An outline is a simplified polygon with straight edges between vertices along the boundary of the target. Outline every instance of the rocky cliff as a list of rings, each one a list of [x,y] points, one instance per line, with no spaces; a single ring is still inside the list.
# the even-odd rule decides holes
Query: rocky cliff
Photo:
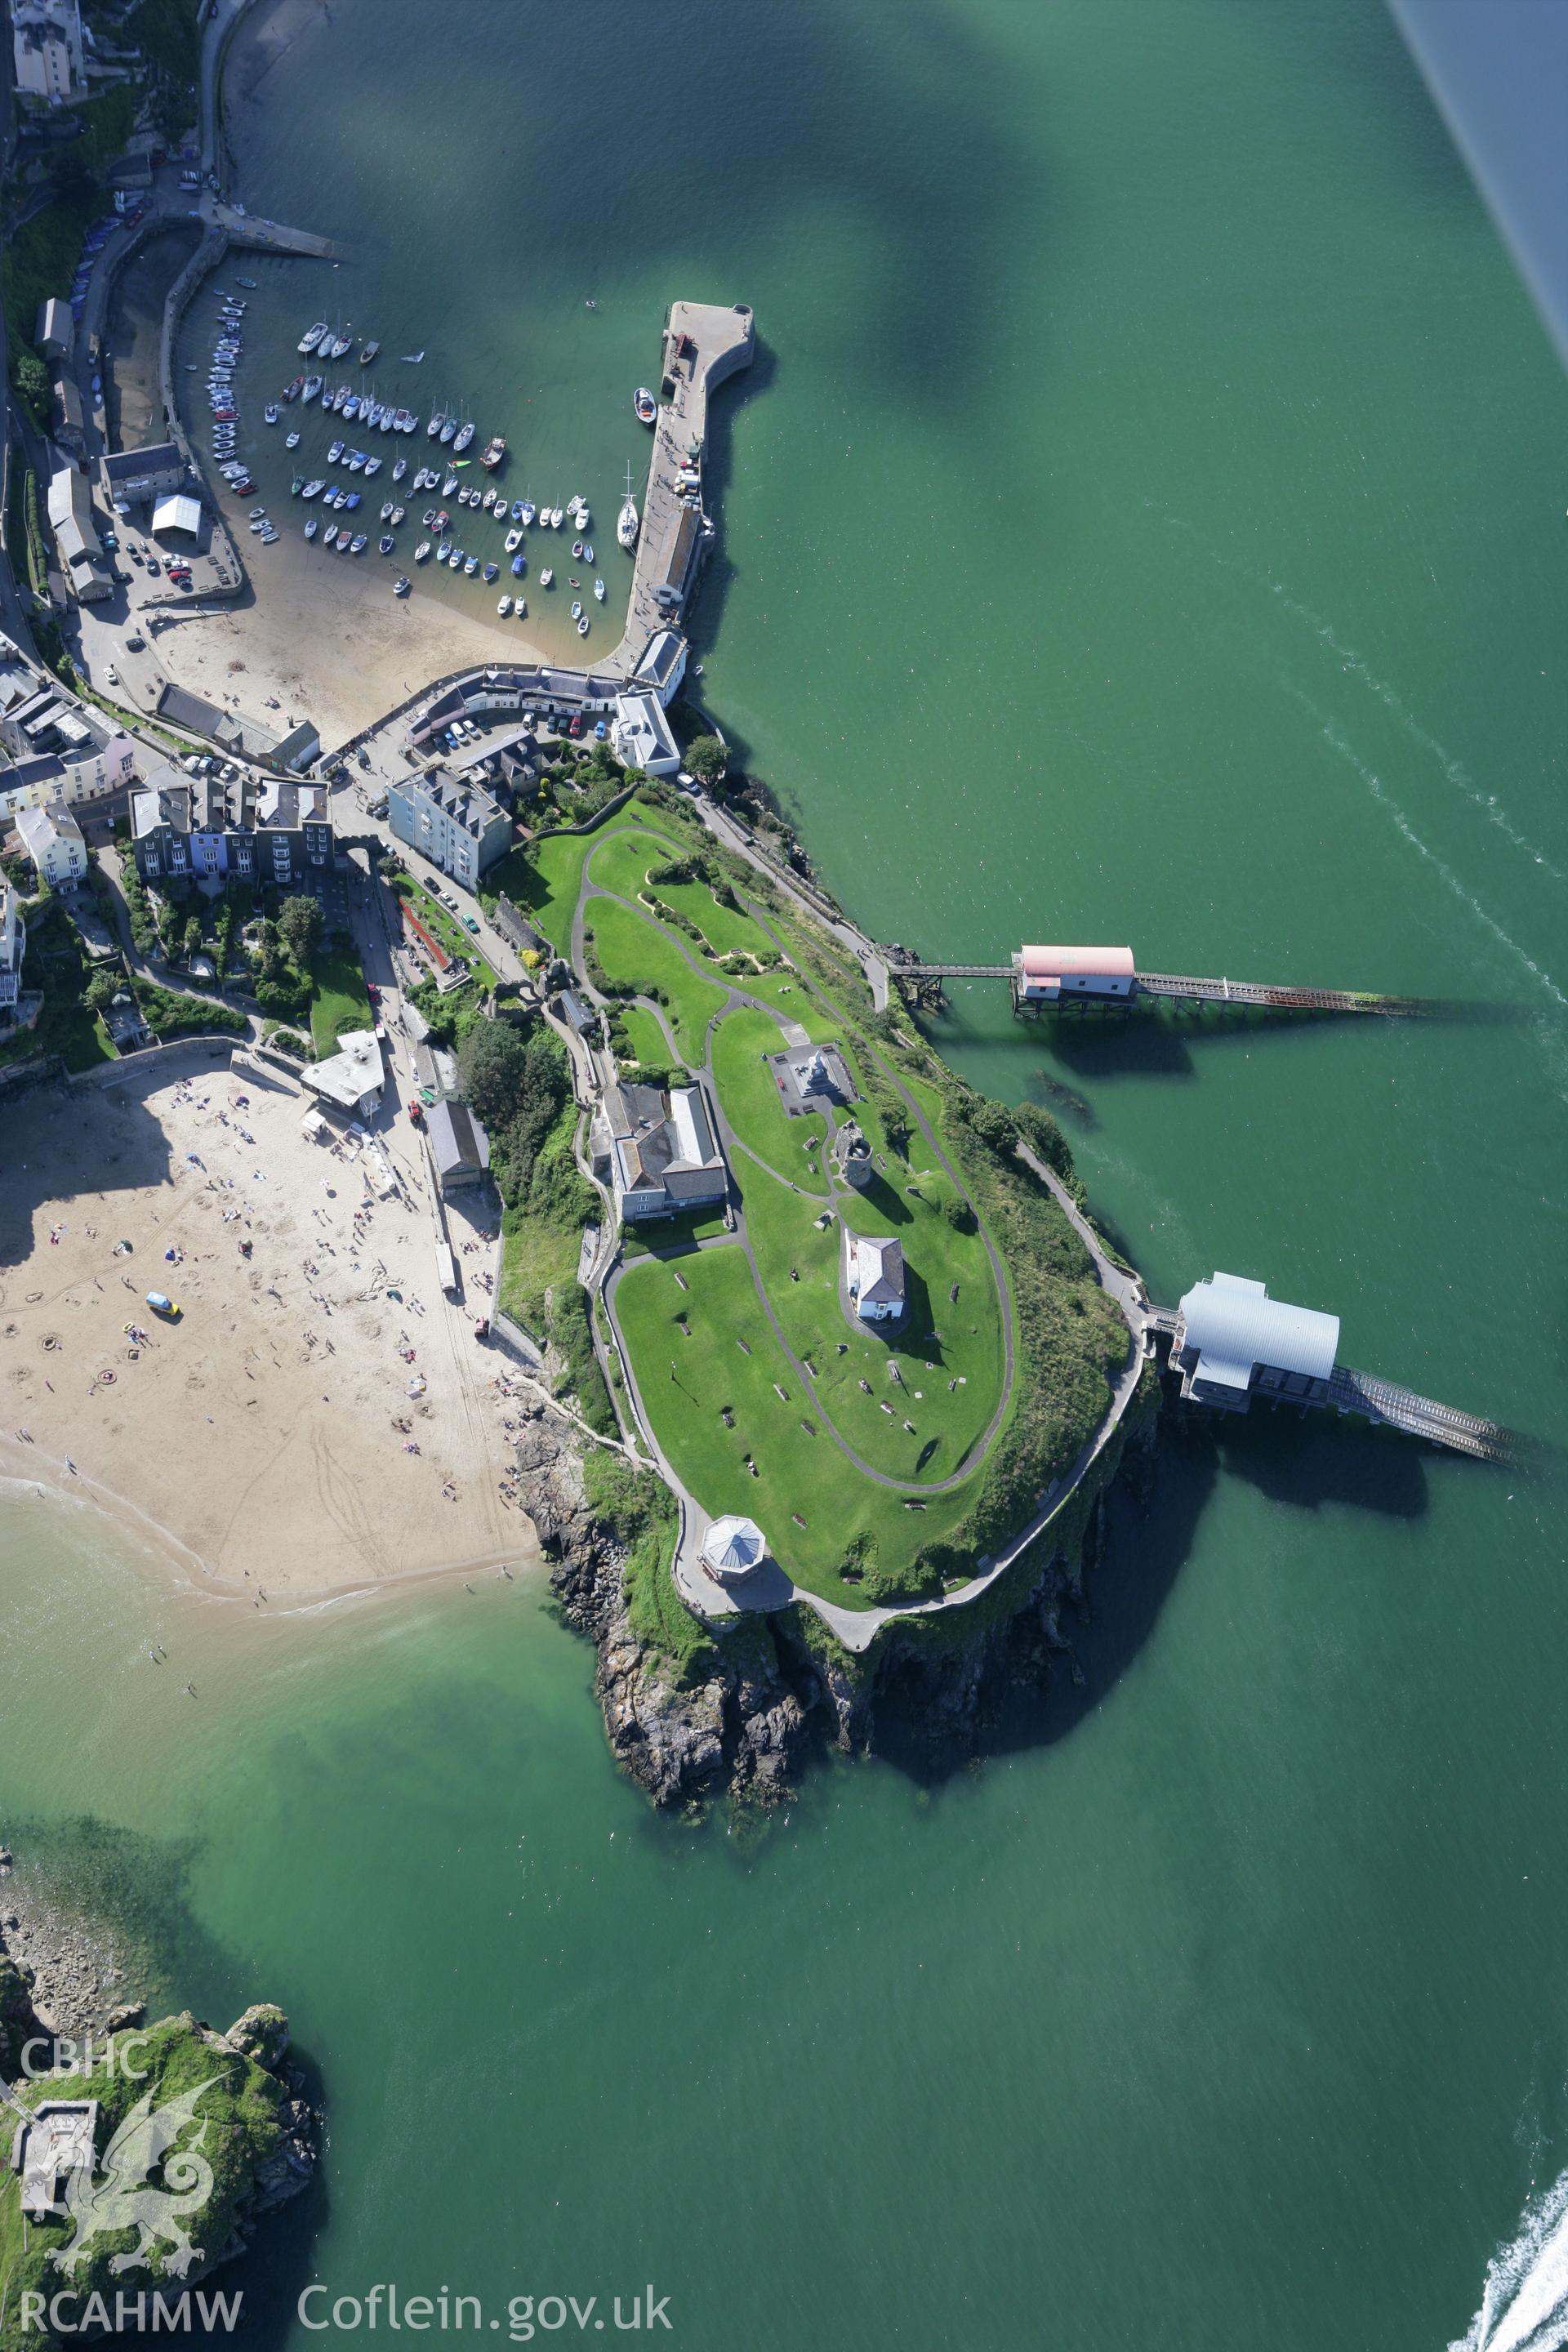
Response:
[[[570,1508],[555,1510],[542,1534],[553,1562],[551,1583],[566,1621],[595,1643],[595,1689],[616,1761],[661,1805],[696,1804],[719,1796],[765,1805],[788,1796],[813,1751],[890,1752],[950,1765],[983,1752],[991,1725],[1020,1692],[1041,1695],[1054,1678],[1079,1679],[1063,1612],[1084,1605],[1084,1581],[1104,1542],[1104,1496],[1118,1475],[1135,1488],[1147,1477],[1153,1417],[1135,1421],[1052,1542],[1037,1546],[974,1607],[890,1625],[864,1656],[849,1654],[806,1606],[738,1620],[704,1650],[700,1668],[687,1676],[634,1628],[624,1586],[625,1548],[615,1527],[596,1518],[578,1481]],[[534,1450],[552,1460],[548,1477],[558,1506],[570,1490],[558,1460],[571,1441],[539,1423]]]

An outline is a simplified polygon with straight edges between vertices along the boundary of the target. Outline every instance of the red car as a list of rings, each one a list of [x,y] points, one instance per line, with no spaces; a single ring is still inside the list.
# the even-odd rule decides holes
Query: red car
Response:
[[[579,713],[574,716],[570,721],[567,731],[569,736],[574,739],[579,738],[583,735],[584,722],[583,715]]]
[[[417,1100],[408,1102],[407,1108],[410,1119],[412,1123],[419,1124],[423,1117],[423,1107]]]

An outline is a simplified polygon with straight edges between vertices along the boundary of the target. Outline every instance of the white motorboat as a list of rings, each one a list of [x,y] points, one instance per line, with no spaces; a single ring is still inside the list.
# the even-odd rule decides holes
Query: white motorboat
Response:
[[[308,541],[313,541],[317,535],[320,526],[319,517],[312,516],[309,519],[304,526],[304,535]]]
[[[510,616],[512,607],[512,600],[510,593],[503,593],[498,603],[497,610],[500,616],[504,617]]]
[[[514,552],[521,543],[522,534],[521,530],[514,528],[508,531],[505,541],[505,550],[509,555]]]
[[[606,591],[605,583],[602,578],[596,578],[594,584],[594,593],[596,600],[602,604],[605,601]]]
[[[432,552],[430,541],[426,540],[421,542],[416,548],[415,554],[415,560],[418,564],[426,562]]]

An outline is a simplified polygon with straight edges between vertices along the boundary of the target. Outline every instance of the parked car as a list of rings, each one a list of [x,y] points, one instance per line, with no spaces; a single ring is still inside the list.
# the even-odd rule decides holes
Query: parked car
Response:
[[[465,926],[473,935],[478,936],[479,929],[479,926],[477,920],[470,916],[466,916],[462,919]]]
[[[107,682],[111,685],[118,685],[120,681],[120,675],[115,666],[111,664],[106,667],[105,675]]]
[[[156,556],[150,553],[146,560],[148,572],[157,577],[161,572],[160,561]]]

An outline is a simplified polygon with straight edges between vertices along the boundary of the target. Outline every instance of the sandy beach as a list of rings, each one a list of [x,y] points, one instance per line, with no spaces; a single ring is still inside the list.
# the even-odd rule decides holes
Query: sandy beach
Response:
[[[489,1260],[477,1232],[452,1218],[468,1301],[455,1307],[437,1289],[433,1219],[412,1144],[385,1130],[400,1192],[377,1200],[357,1151],[309,1140],[300,1129],[306,1104],[285,1078],[275,1088],[198,1044],[125,1064],[111,1082],[37,1090],[6,1110],[9,1177],[0,1214],[0,1471],[68,1486],[134,1520],[192,1580],[263,1605],[408,1576],[538,1559],[531,1523],[502,1496],[509,1424],[516,1426],[509,1363],[472,1335],[488,1300],[477,1277]],[[155,1288],[181,1304],[179,1321],[162,1320],[144,1302]]]
[[[259,550],[248,533],[244,502],[225,497],[219,505],[257,580],[231,606],[184,614],[159,631],[155,642],[159,665],[169,678],[275,730],[285,714],[310,715],[328,747],[335,747],[436,678],[476,663],[545,659],[525,628],[464,615],[428,593],[396,601],[391,593],[392,567],[320,553],[301,541]]]

